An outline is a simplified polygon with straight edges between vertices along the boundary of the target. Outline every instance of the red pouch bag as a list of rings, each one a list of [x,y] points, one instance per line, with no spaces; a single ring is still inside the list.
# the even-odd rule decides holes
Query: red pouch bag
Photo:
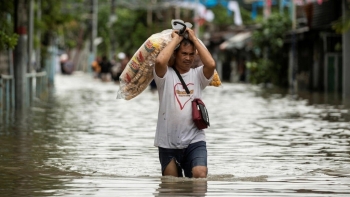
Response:
[[[204,129],[210,126],[208,113],[206,108],[205,105],[201,99],[197,98],[192,101],[192,114],[193,120],[198,129]]]

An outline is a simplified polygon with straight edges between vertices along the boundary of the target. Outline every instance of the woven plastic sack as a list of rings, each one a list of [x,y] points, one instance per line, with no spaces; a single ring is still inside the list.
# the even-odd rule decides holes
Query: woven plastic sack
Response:
[[[129,100],[135,97],[145,90],[153,79],[153,69],[155,62],[156,58],[160,52],[171,40],[171,36],[172,30],[168,29],[156,34],[151,35],[142,45],[136,52],[127,64],[120,77],[120,86],[117,97],[118,98]]]
[[[158,33],[154,34],[149,37],[141,46],[136,52],[127,64],[119,79],[120,81],[120,87],[117,96],[118,99],[122,99],[129,100],[137,96],[143,92],[149,85],[153,79],[153,70],[156,58],[162,49],[164,49],[171,40],[172,29],[168,29]],[[221,82],[219,77],[216,70],[212,82],[209,84],[212,86],[220,86]],[[200,60],[199,55],[195,55],[195,60],[192,67],[196,67],[202,65],[202,63]],[[169,66],[172,66],[171,59],[169,62]]]

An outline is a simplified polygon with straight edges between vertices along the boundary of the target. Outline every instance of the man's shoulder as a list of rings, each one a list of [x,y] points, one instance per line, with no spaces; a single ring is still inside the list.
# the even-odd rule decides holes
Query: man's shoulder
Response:
[[[192,72],[196,72],[197,73],[202,70],[203,70],[203,66],[197,66],[199,67],[191,68]]]

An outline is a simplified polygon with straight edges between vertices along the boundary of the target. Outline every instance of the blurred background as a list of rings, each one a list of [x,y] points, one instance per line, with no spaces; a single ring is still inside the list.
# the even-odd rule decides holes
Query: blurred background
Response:
[[[306,91],[331,93],[334,98],[347,102],[350,98],[350,59],[347,55],[350,51],[350,36],[349,29],[350,23],[349,0],[177,0],[62,0],[58,1],[42,0],[9,0],[0,2],[0,48],[1,100],[0,107],[5,110],[11,108],[24,108],[29,105],[33,99],[44,95],[47,88],[54,86],[54,78],[56,73],[69,74],[79,71],[87,73],[100,72],[100,68],[94,68],[104,59],[108,61],[112,71],[111,77],[118,83],[118,77],[129,57],[153,34],[171,28],[170,20],[177,19],[192,23],[198,36],[211,52],[217,63],[217,70],[223,82],[260,84],[265,87],[281,87],[293,92]]]
[[[232,196],[291,196],[295,197],[316,196],[350,196],[350,67],[350,0],[129,0],[0,0],[0,196],[126,196]],[[161,177],[157,147],[153,146],[159,100],[154,88],[143,93],[130,101],[116,98],[121,83],[118,78],[129,60],[151,35],[172,28],[171,19],[180,19],[193,24],[193,28],[215,59],[222,87],[207,87],[203,94],[210,115],[211,127],[206,131],[208,148],[208,178],[202,181]]]

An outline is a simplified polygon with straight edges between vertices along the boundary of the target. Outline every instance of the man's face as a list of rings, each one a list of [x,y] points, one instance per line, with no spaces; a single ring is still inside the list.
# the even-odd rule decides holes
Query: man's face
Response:
[[[179,49],[175,54],[175,63],[177,68],[186,71],[190,69],[193,63],[195,55],[195,47],[190,44],[185,45],[181,44],[179,47]]]

